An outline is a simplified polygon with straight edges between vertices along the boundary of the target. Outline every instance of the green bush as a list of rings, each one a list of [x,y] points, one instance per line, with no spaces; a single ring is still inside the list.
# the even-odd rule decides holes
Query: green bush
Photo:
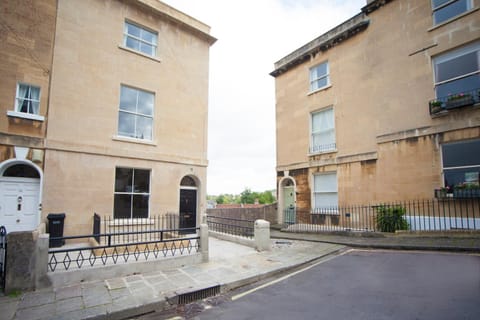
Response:
[[[389,207],[382,205],[377,208],[377,216],[376,221],[377,229],[382,232],[394,232],[397,230],[409,230],[409,225],[407,221],[404,216],[406,212],[405,208],[398,206]]]

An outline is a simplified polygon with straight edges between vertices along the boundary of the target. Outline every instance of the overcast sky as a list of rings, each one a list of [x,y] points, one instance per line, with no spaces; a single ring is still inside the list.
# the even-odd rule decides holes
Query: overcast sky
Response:
[[[264,191],[276,188],[275,119],[275,79],[268,74],[274,70],[274,63],[298,48],[358,13],[365,4],[367,0],[161,0],[173,7],[211,26],[211,35],[219,40],[210,48],[209,111],[207,194],[216,195],[223,193],[239,194],[247,187],[255,191]]]

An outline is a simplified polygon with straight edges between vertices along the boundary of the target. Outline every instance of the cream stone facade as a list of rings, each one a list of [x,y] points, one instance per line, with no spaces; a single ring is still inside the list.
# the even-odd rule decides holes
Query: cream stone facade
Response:
[[[56,13],[53,53],[50,77],[50,88],[48,100],[42,95],[42,101],[48,109],[42,133],[44,156],[41,221],[45,221],[48,213],[65,213],[65,235],[92,233],[92,214],[132,220],[170,213],[180,213],[181,193],[186,189],[194,202],[194,223],[198,224],[206,206],[207,135],[209,47],[217,40],[211,36],[209,26],[157,0],[92,0],[78,1],[54,0]],[[185,177],[190,183],[180,186]]]
[[[480,137],[480,0],[457,1],[466,8],[456,13],[449,4],[436,6],[438,1],[423,0],[419,1],[407,0],[381,1],[372,0],[355,16],[275,63],[275,70],[270,74],[275,78],[276,90],[277,177],[279,202],[279,220],[284,221],[283,210],[292,207],[306,211],[320,207],[432,198],[436,188],[447,187],[446,164],[442,159],[442,151],[446,144],[470,142],[477,149]],[[474,70],[463,71],[456,65],[443,73],[453,73],[449,80],[441,82],[438,63],[467,54],[472,58],[464,63]],[[478,184],[479,164],[474,156],[466,166],[469,181]],[[472,100],[458,107],[452,105],[455,94],[468,95]],[[443,84],[457,86],[448,96],[440,94]],[[440,111],[433,109],[433,101],[439,101]],[[320,87],[310,87],[313,80],[319,81]],[[312,70],[319,65],[317,74],[312,74]],[[328,144],[317,143],[326,139]]]
[[[35,228],[41,221],[40,215],[42,194],[44,161],[44,141],[47,127],[49,92],[49,87],[55,30],[56,8],[56,0],[35,1],[29,0],[6,0],[0,2],[0,166],[0,222],[9,232]]]

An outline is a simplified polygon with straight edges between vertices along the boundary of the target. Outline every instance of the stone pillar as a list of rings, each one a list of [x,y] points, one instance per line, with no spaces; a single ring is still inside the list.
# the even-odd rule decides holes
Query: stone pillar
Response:
[[[200,227],[200,251],[202,255],[202,262],[208,262],[209,258],[209,243],[208,239],[209,235],[208,228],[207,224],[201,224]]]
[[[48,261],[49,239],[49,234],[44,233],[39,235],[36,244],[36,260],[34,272],[35,274],[35,289],[39,289],[49,287],[51,286],[51,281],[47,275],[48,269]]]
[[[255,249],[259,251],[267,251],[271,249],[270,236],[270,224],[268,221],[259,219],[255,221],[254,226],[254,233]]]
[[[7,257],[5,290],[7,294],[17,290],[24,291],[33,290],[50,286],[51,284],[47,275],[48,254],[49,244],[49,234],[41,234],[37,231],[27,231],[25,232],[12,232],[7,235]]]

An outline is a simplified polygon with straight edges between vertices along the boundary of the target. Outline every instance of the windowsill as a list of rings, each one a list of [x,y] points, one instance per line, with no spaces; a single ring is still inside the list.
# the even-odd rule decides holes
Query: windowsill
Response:
[[[479,10],[480,10],[480,7],[475,7],[477,8],[473,8],[461,14],[443,22],[437,25],[432,26],[432,27],[426,30],[429,32],[430,32],[439,28],[452,22],[462,18]]]
[[[306,155],[310,157],[311,156],[322,155],[326,154],[337,153],[338,151],[337,149],[334,149],[330,150],[314,152],[310,152]]]
[[[45,120],[44,117],[39,115],[27,113],[12,111],[7,111],[7,116],[12,117],[21,118],[30,120],[41,121],[43,122]]]
[[[152,141],[139,139],[126,137],[120,136],[114,136],[113,135],[112,140],[116,141],[141,144],[152,146],[157,146],[157,143],[156,143]]]
[[[118,49],[119,48],[128,52],[133,53],[140,56],[147,58],[156,62],[161,63],[161,61],[159,58],[152,56],[150,56],[141,52],[131,49],[122,45],[118,45]]]
[[[319,92],[322,91],[326,90],[332,87],[332,85],[330,84],[324,87],[320,88],[319,88],[313,91],[310,91],[308,94],[307,92],[307,96],[309,96]]]

